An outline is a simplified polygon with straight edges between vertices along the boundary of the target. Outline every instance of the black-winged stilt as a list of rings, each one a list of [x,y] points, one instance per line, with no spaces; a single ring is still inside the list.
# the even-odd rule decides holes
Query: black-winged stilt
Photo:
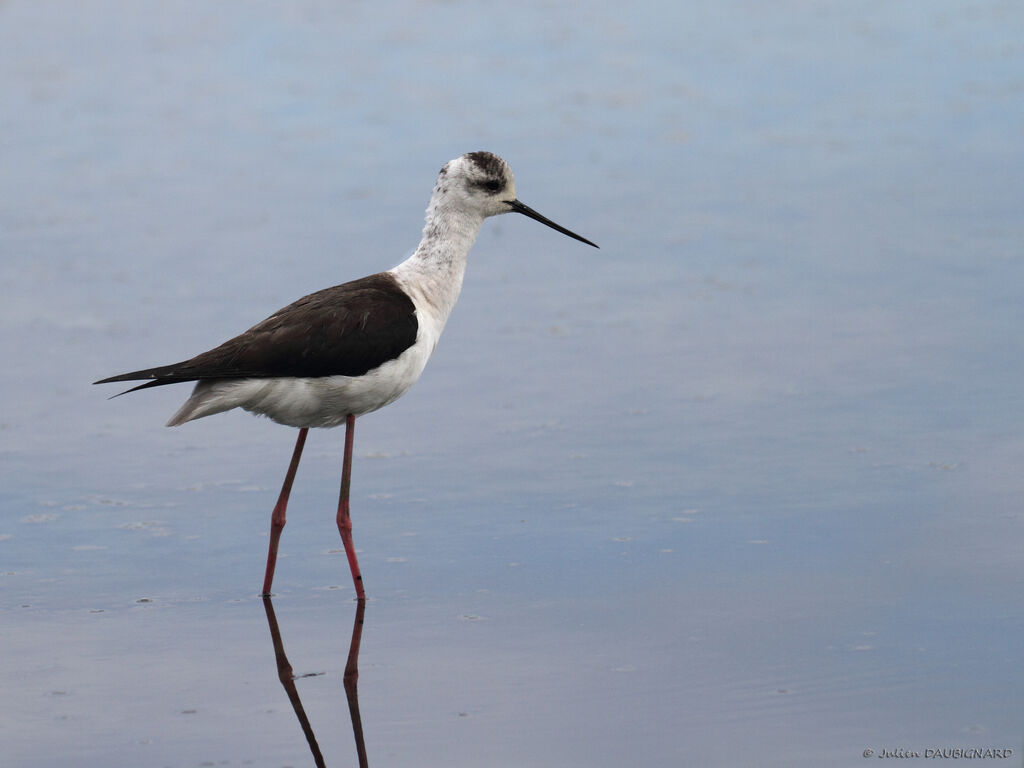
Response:
[[[528,216],[564,234],[595,247],[594,243],[556,224],[517,200],[513,174],[505,161],[490,152],[472,152],[453,160],[442,167],[429,204],[421,241],[412,256],[393,269],[309,294],[220,346],[182,362],[109,377],[95,383],[147,380],[126,392],[180,382],[197,382],[191,395],[166,425],[173,426],[238,407],[300,430],[272,520],[268,556],[262,594],[270,595],[280,535],[286,522],[286,505],[309,427],[347,426],[337,522],[359,599],[366,597],[352,538],[349,499],[355,418],[394,402],[417,381],[433,351],[460,292],[468,254],[485,218],[513,211]]]

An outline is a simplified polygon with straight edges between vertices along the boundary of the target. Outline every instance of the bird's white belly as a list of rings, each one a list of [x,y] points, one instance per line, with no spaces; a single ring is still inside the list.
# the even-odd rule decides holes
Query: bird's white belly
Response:
[[[424,338],[432,334],[421,334],[416,343],[396,358],[361,376],[335,376],[304,378],[282,377],[273,378],[225,379],[199,382],[189,399],[170,423],[179,423],[239,407],[253,413],[266,416],[276,422],[293,427],[333,427],[344,423],[348,414],[360,416],[386,406],[406,393],[419,378],[436,344],[436,339]]]

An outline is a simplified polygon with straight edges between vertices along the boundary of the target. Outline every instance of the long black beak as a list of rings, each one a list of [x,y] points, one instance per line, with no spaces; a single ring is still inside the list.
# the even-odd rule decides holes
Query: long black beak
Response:
[[[596,244],[585,238],[559,225],[517,200],[503,201],[514,211],[520,213],[541,223],[563,234],[594,247],[599,248]]]

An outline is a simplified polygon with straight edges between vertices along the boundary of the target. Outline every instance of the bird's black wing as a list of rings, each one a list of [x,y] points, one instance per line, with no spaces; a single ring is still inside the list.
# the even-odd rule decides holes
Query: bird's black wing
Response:
[[[390,273],[381,273],[313,293],[280,310],[250,329],[215,348],[179,363],[126,373],[101,380],[96,384],[123,381],[150,380],[128,391],[173,383],[209,379],[288,377],[359,376],[400,355],[417,341],[418,324],[413,303]]]

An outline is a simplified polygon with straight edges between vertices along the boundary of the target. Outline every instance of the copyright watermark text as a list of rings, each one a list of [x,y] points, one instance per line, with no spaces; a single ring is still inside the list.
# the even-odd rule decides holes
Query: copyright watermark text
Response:
[[[933,747],[921,749],[914,749],[883,747],[877,749],[867,748],[862,753],[864,758],[897,759],[991,759],[1006,759],[1012,757],[1014,753],[1013,748],[969,747]]]

